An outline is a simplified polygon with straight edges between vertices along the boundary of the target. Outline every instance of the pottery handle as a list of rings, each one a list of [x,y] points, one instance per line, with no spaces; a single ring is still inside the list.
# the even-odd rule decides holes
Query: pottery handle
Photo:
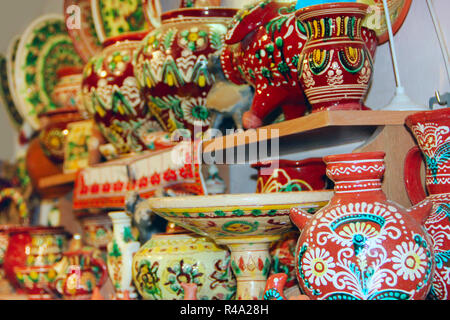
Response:
[[[418,146],[414,146],[408,153],[405,161],[404,176],[405,186],[409,197],[414,206],[424,200],[427,196],[421,180],[421,165],[423,162],[421,151]]]
[[[97,284],[97,287],[101,288],[106,281],[108,274],[107,267],[106,263],[101,259],[94,258],[93,257],[91,261],[93,265],[98,267],[99,268],[99,272],[101,275],[99,280]]]

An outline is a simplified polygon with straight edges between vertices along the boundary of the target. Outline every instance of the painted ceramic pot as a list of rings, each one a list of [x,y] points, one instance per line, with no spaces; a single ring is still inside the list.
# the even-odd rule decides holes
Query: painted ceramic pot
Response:
[[[17,288],[20,287],[14,268],[19,267],[42,267],[52,265],[61,260],[63,252],[67,249],[68,241],[68,233],[61,227],[18,227],[11,231],[9,235],[9,243],[4,258],[4,265],[5,275],[13,286]]]
[[[321,158],[313,158],[300,161],[281,160],[261,162],[252,165],[252,167],[258,170],[257,193],[282,192],[303,191],[324,190],[326,187],[326,166]]]
[[[55,296],[52,292],[52,286],[55,280],[57,275],[55,271],[52,266],[37,266],[33,267],[25,266],[15,267],[14,269],[16,277],[20,287],[26,294],[29,300],[51,300],[55,298]]]
[[[406,123],[415,137],[419,147],[415,147],[408,153],[405,164],[405,177],[406,189],[413,204],[418,203],[427,197],[423,184],[421,172],[422,164],[425,158],[426,170],[426,186],[428,193],[428,198],[433,204],[433,212],[425,223],[425,228],[433,240],[436,263],[436,270],[430,295],[430,299],[450,300],[450,280],[449,276],[450,268],[449,258],[450,248],[450,222],[449,218],[450,210],[450,181],[449,177],[450,161],[450,141],[450,110],[444,109],[417,113],[407,118]]]
[[[385,172],[384,153],[380,152],[330,156],[323,158],[327,164],[327,174],[335,183],[335,195],[327,206],[313,216],[299,208],[293,208],[290,215],[292,220],[302,232],[297,245],[296,256],[297,279],[304,293],[314,300],[420,300],[425,299],[431,287],[435,266],[433,244],[431,239],[423,227],[431,212],[431,203],[426,201],[408,210],[387,199],[381,187],[381,180]]]
[[[262,126],[264,122],[272,113],[281,108],[284,113],[285,121],[302,116],[309,109],[299,78],[298,67],[307,39],[307,31],[302,23],[296,19],[295,3],[287,1],[264,0],[246,7],[237,14],[227,33],[226,44],[221,57],[222,66],[227,78],[235,84],[251,84],[256,90],[251,109],[243,116],[243,124],[245,128],[256,128]],[[375,31],[363,28],[362,36],[370,48],[373,57],[378,44]]]
[[[270,253],[272,257],[273,261],[270,273],[272,275],[281,273],[286,274],[287,277],[285,285],[286,289],[288,289],[298,285],[296,276],[295,261],[295,252],[297,243],[300,233],[296,230],[287,233],[283,235],[281,239],[271,245],[270,249]]]
[[[52,288],[66,300],[90,300],[92,296],[94,288],[101,288],[106,281],[108,276],[107,267],[104,261],[101,259],[94,258],[92,252],[77,251],[73,252],[66,252],[60,262],[53,267],[59,272],[52,283]]]
[[[4,275],[3,265],[4,259],[5,254],[8,246],[9,240],[9,233],[13,230],[19,226],[17,225],[0,225],[0,279],[3,279]]]
[[[59,79],[54,88],[52,94],[52,99],[59,110],[60,109],[69,109],[78,108],[80,113],[83,118],[87,118],[89,117],[86,110],[84,109],[84,105],[82,102],[81,90],[81,86],[83,74],[83,69],[74,67],[66,67],[58,70],[57,73]]]
[[[132,219],[131,215],[124,212],[112,212],[109,215],[113,223],[113,238],[107,247],[107,264],[109,276],[113,283],[115,290],[117,299],[122,300],[126,297],[129,299],[137,299],[138,295],[134,286],[132,276],[132,263],[133,257],[140,248],[140,244],[135,238],[132,233],[131,223]]]
[[[95,120],[101,132],[108,141],[113,144],[120,154],[125,154],[133,152],[140,152],[155,147],[144,143],[151,133],[161,131],[160,126],[152,117],[139,89],[133,68],[132,58],[146,33],[127,34],[104,41],[104,49],[100,54],[93,57],[84,69],[82,88],[83,102],[88,112]]]
[[[231,270],[230,255],[227,249],[216,245],[212,240],[193,234],[187,233],[183,234],[163,234],[153,235],[150,241],[143,246],[133,258],[133,280],[141,296],[146,300],[184,300],[184,290],[181,284],[188,283],[196,284],[198,288],[197,297],[202,300],[233,300],[236,290],[236,282]]]
[[[64,161],[66,138],[69,133],[68,126],[70,123],[83,120],[83,119],[75,106],[70,108],[62,108],[47,112],[39,116],[41,127],[39,138],[44,153],[53,161],[57,163],[61,163]]]
[[[307,31],[308,39],[301,54],[299,64],[299,78],[303,89],[314,112],[325,110],[361,110],[367,108],[363,105],[373,73],[373,62],[372,57],[362,36],[362,22],[367,15],[369,6],[365,4],[353,3],[330,3],[321,5],[310,6],[299,10],[296,14],[298,19],[304,26]]]
[[[112,241],[113,233],[113,225],[111,220],[108,215],[102,214],[96,215],[91,215],[80,217],[81,224],[83,231],[83,240],[86,245],[102,250],[106,250],[108,243]]]
[[[141,44],[135,56],[135,73],[143,93],[152,113],[159,122],[165,131],[172,132],[178,129],[188,133],[193,137],[200,135],[210,128],[212,120],[212,111],[206,106],[207,96],[215,82],[213,77],[208,69],[208,63],[212,56],[218,54],[222,48],[227,25],[237,11],[233,9],[221,8],[202,9],[198,8],[188,8],[170,11],[163,14],[161,27],[156,29],[148,34]]]
[[[189,8],[208,7],[219,7],[221,3],[221,0],[181,0],[180,8]]]

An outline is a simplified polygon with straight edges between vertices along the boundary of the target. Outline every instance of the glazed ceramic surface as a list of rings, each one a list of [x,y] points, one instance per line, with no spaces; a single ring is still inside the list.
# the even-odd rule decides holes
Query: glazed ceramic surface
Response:
[[[67,249],[67,234],[63,228],[41,227],[24,227],[15,229],[10,233],[9,242],[4,259],[4,266],[5,274],[8,279],[15,287],[19,287],[14,268],[17,267],[41,267],[50,266],[59,261],[62,257],[63,252]]]
[[[133,68],[132,60],[136,50],[145,34],[140,34],[130,34],[111,39],[104,43],[104,50],[98,55],[91,59],[89,63],[85,66],[82,87],[84,104],[89,114],[93,116],[97,123],[101,132],[108,141],[113,144],[120,154],[124,154],[132,152],[139,152],[153,148],[152,144],[145,144],[147,136],[162,129],[152,117],[139,89]]]
[[[291,161],[287,160],[269,161],[254,164],[252,167],[258,170],[257,193],[281,192],[304,191],[324,190],[326,187],[326,166],[321,158],[315,158],[299,161]]]
[[[44,266],[30,267],[26,266],[24,267],[15,267],[14,269],[20,288],[24,290],[27,295],[29,300],[51,300],[56,297],[51,293],[51,289],[57,275],[55,271],[52,266]]]
[[[68,134],[68,126],[70,123],[83,120],[77,108],[71,107],[73,108],[63,108],[47,112],[39,116],[42,129],[39,136],[42,147],[47,156],[57,163],[60,163],[64,161],[66,138]]]
[[[262,126],[266,117],[276,110],[281,107],[287,120],[303,116],[307,110],[305,98],[298,81],[297,65],[299,60],[299,55],[307,39],[306,32],[301,24],[296,21],[295,14],[295,3],[287,1],[282,2],[271,0],[255,2],[252,6],[247,6],[238,13],[230,24],[226,37],[226,46],[221,56],[222,66],[226,76],[231,81],[237,84],[251,84],[256,91],[251,110],[245,113],[243,119],[244,128],[254,128]]]
[[[112,241],[113,233],[112,222],[108,215],[99,214],[101,215],[94,215],[83,217],[79,217],[81,222],[83,231],[83,240],[87,246],[91,246],[95,248],[105,250],[108,244],[108,243]]]
[[[415,137],[420,148],[414,148],[407,155],[405,166],[405,174],[406,188],[410,198],[414,205],[427,197],[423,185],[421,169],[424,158],[426,166],[426,186],[428,191],[428,198],[433,204],[433,212],[425,224],[425,228],[432,238],[435,252],[436,270],[430,295],[432,299],[446,300],[450,299],[450,280],[449,276],[450,268],[450,222],[449,218],[450,208],[450,181],[449,177],[450,159],[450,111],[445,109],[418,113],[407,118],[406,123]]]
[[[82,68],[66,67],[67,68],[62,68],[57,71],[58,81],[55,86],[52,93],[51,97],[57,108],[80,108],[80,113],[86,117],[86,112],[81,108],[83,107],[81,94],[82,72]]]
[[[431,287],[435,266],[433,244],[423,226],[430,213],[431,202],[424,202],[408,210],[387,199],[381,188],[381,180],[385,172],[384,153],[380,152],[341,155],[325,157],[328,176],[336,183],[335,195],[328,205],[313,216],[300,209],[293,208],[291,214],[292,220],[302,232],[297,245],[296,260],[297,278],[304,293],[314,300],[418,300],[425,299]]]
[[[18,49],[14,72],[16,88],[19,99],[18,107],[21,114],[30,124],[35,129],[39,129],[38,115],[57,108],[51,97],[55,86],[59,80],[55,71],[63,67],[83,67],[83,61],[77,53],[69,36],[65,24],[64,17],[56,14],[49,14],[41,17],[32,22],[21,37]]]
[[[6,58],[2,55],[0,55],[0,96],[2,104],[6,111],[12,123],[16,128],[20,128],[23,123],[23,119],[17,109],[12,96],[11,89],[8,82],[7,62]],[[16,88],[12,88],[13,91]]]
[[[136,299],[138,295],[133,283],[132,272],[132,263],[133,257],[140,248],[140,243],[133,237],[131,226],[131,216],[124,212],[112,212],[109,215],[113,223],[113,238],[107,247],[107,263],[109,276],[113,283],[115,290],[117,299],[124,299],[126,296],[130,299]]]
[[[215,83],[214,78],[208,70],[208,64],[212,56],[219,53],[222,48],[227,25],[237,10],[222,8],[203,9],[191,8],[171,11],[162,14],[162,26],[148,34],[137,51],[135,59],[135,71],[137,79],[152,113],[159,122],[165,131],[173,132],[178,129],[188,129],[192,137],[196,133],[200,134],[210,128],[212,117],[212,111],[206,106],[207,95]]]
[[[104,261],[101,259],[94,258],[92,252],[85,251],[79,250],[81,251],[69,252],[64,253],[62,260],[55,265],[54,268],[58,273],[51,287],[62,296],[66,300],[90,300],[92,296],[94,288],[101,288],[107,279],[107,267]]]
[[[14,73],[15,71],[15,64],[17,55],[17,51],[20,41],[21,36],[17,36],[13,37],[8,46],[6,54],[6,69],[8,86],[11,98],[15,108],[13,109],[16,111],[10,111],[15,123],[22,125],[25,120],[22,116],[17,106],[18,106],[20,100],[19,99],[16,89]]]
[[[133,279],[136,287],[143,298],[147,300],[183,300],[185,294],[182,284],[187,283],[196,284],[198,288],[197,295],[200,300],[231,300],[234,296],[236,289],[236,283],[231,270],[231,260],[230,255],[226,248],[217,246],[212,240],[192,234],[159,234],[154,236],[136,254],[133,259]]]
[[[69,25],[68,28],[68,32],[74,44],[76,50],[85,63],[91,58],[102,50],[102,46],[96,31],[91,8],[91,0],[64,0],[64,8],[65,18]]]
[[[319,191],[313,192],[301,192],[233,195],[203,196],[171,198],[155,198],[147,200],[149,207],[157,214],[164,218],[200,235],[210,237],[218,244],[227,245],[231,252],[231,266],[237,280],[237,291],[236,298],[240,300],[261,300],[272,261],[270,253],[270,247],[273,242],[279,240],[282,235],[293,229],[289,217],[289,210],[294,206],[300,206],[310,212],[315,212],[327,204],[333,192]]]
[[[366,108],[363,104],[373,74],[373,62],[372,57],[362,36],[362,22],[368,13],[368,5],[353,3],[330,3],[300,9],[296,14],[300,22],[304,25],[308,35],[308,39],[302,52],[299,64],[299,76],[301,84],[314,112],[325,110],[361,110]]]
[[[158,20],[153,20],[156,25],[152,25],[147,21],[142,0],[130,0],[126,1],[114,0],[91,0],[91,6],[96,30],[99,38],[102,43],[107,39],[129,33],[137,33],[151,30],[158,26]],[[159,0],[151,0],[148,5],[154,5],[151,9],[157,12],[160,12],[160,7]],[[157,17],[161,15],[154,12],[153,16]]]

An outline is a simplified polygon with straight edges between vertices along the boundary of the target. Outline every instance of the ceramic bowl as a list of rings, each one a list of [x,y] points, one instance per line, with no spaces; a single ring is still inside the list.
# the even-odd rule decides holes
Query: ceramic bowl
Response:
[[[52,283],[56,280],[57,274],[52,266],[41,266],[39,267],[15,267],[14,270],[16,277],[21,289],[24,290],[30,300],[49,300],[53,299],[54,295],[52,293]]]

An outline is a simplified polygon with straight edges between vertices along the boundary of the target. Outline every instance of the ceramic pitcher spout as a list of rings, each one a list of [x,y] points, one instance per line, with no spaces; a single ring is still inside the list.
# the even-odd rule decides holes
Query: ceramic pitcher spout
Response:
[[[424,200],[424,201],[416,205],[407,211],[411,214],[411,215],[420,225],[424,225],[427,220],[431,214],[432,212],[433,204],[432,202],[428,200]]]
[[[306,226],[308,222],[312,219],[313,215],[310,214],[306,212],[299,208],[292,208],[290,211],[290,217],[292,221],[297,227],[301,232]]]

